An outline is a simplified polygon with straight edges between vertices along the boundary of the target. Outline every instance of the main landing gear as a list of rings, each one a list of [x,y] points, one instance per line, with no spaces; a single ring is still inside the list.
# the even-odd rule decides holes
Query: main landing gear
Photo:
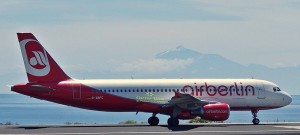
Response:
[[[167,122],[168,124],[168,126],[175,127],[179,125],[179,120],[177,118],[171,117],[170,117]]]
[[[253,120],[252,121],[254,125],[258,125],[260,122],[260,121],[257,117],[258,110],[251,110],[251,112],[253,116]]]
[[[151,116],[148,120],[149,125],[152,126],[156,126],[160,123],[159,122],[158,116],[157,118],[155,113],[153,113],[152,118]]]
[[[157,126],[159,123],[159,119],[157,118],[155,113],[153,113],[153,114],[150,118],[149,116],[148,122],[150,126]],[[175,127],[179,125],[179,119],[178,118],[170,117],[167,122],[168,124],[168,126],[173,127]]]

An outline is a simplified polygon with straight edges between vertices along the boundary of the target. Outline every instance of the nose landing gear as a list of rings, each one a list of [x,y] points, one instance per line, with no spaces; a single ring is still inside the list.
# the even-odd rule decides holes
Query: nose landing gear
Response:
[[[253,118],[252,122],[254,125],[258,125],[260,122],[260,121],[257,117],[258,110],[251,110],[252,116],[253,114]]]

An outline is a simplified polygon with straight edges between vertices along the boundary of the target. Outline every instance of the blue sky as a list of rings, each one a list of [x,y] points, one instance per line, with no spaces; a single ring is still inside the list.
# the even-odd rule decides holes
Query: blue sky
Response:
[[[211,20],[235,20],[241,18],[237,16],[226,15],[222,13],[208,11],[202,8],[212,5],[206,3],[187,1],[182,1],[174,0],[170,1],[148,0],[131,0],[133,1],[120,0],[98,1],[100,0],[90,1],[63,1],[55,0],[53,1],[12,1],[2,2],[2,22],[12,26],[24,24],[33,25],[39,25],[46,24],[50,25],[57,24],[61,24],[78,22],[101,21],[113,21],[136,20],[140,20],[151,21],[155,20],[164,21],[188,21]]]
[[[81,70],[93,71],[122,70],[115,68],[124,63],[137,63],[142,60],[145,64],[151,64],[156,53],[175,48],[179,45],[204,53],[213,53],[218,54],[244,65],[259,64],[271,67],[287,67],[300,65],[300,44],[300,2],[296,0],[226,0],[220,0],[216,1],[206,0],[201,1],[193,0],[98,0],[79,1],[69,0],[35,1],[12,0],[8,1],[0,1],[0,34],[2,41],[0,52],[0,75],[4,76],[11,73],[18,73],[23,76],[25,72],[15,32],[33,32],[62,67],[69,73]],[[5,81],[8,85],[26,80],[25,76],[18,79]]]

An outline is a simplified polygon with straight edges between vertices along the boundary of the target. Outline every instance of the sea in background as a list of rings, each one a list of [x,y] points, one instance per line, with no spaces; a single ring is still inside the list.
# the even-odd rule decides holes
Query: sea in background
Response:
[[[41,100],[18,94],[0,94],[0,123],[7,123],[7,122],[20,124],[24,125],[43,124],[62,124],[71,123],[98,124],[117,124],[129,120],[133,120],[139,122],[146,122],[151,115],[150,113],[143,113],[141,112],[137,114],[137,116],[135,112],[104,112],[81,109],[62,105],[42,100]],[[300,116],[299,118],[300,108],[300,95],[293,95],[293,100],[291,104],[285,107],[277,109],[269,110],[259,111],[258,116],[261,122],[300,122]],[[250,123],[252,120],[252,116],[250,111],[231,111],[230,118],[226,122],[243,122]],[[157,115],[160,119],[160,123],[166,123],[168,116],[161,115]],[[187,120],[180,122],[188,122]]]

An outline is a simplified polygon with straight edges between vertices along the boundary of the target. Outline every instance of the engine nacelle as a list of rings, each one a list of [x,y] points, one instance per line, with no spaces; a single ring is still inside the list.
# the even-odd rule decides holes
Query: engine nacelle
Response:
[[[184,120],[188,119],[192,119],[196,117],[195,115],[190,115],[192,114],[188,111],[184,111],[182,112],[178,115],[177,116],[178,119],[183,119]]]
[[[230,108],[228,104],[224,103],[216,103],[214,104],[209,104],[205,105],[201,108],[196,110],[192,110],[191,113],[193,115],[200,116],[202,119],[214,121],[223,121],[228,119],[230,114]]]

